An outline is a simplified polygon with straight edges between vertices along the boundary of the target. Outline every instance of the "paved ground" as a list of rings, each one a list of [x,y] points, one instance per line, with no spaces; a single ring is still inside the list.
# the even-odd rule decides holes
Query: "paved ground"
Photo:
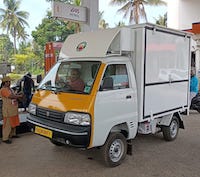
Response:
[[[161,134],[155,136],[149,135],[139,135],[134,141],[134,145],[133,156],[127,156],[123,164],[115,168],[109,168],[105,167],[101,160],[101,157],[98,149],[86,150],[75,149],[70,147],[57,147],[49,142],[49,140],[31,133],[22,134],[19,139],[14,139],[12,144],[8,145],[1,142],[0,147],[0,177],[200,177],[200,114],[193,111],[189,117],[184,117],[186,130],[180,130],[178,138],[172,142],[168,142],[164,141]]]

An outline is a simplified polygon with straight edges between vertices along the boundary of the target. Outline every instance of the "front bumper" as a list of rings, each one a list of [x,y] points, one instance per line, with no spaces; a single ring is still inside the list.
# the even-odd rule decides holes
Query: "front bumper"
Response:
[[[39,134],[35,131],[38,127],[51,132],[53,136],[49,137],[43,134],[41,135],[47,138],[52,139],[56,141],[61,143],[66,144],[77,147],[86,148],[89,146],[90,138],[91,127],[89,126],[84,126],[72,125],[64,123],[54,121],[41,118],[38,117],[33,115],[28,114],[27,119],[27,123],[33,133]]]

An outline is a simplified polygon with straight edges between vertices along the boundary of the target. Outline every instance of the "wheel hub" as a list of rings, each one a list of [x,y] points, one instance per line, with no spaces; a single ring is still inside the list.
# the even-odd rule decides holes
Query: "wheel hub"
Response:
[[[172,121],[170,128],[171,136],[174,137],[176,136],[178,128],[177,126],[178,126],[176,122],[177,121]]]
[[[109,154],[110,158],[113,162],[115,162],[119,161],[123,153],[124,149],[124,147],[122,141],[120,139],[116,139],[111,145],[109,150]]]

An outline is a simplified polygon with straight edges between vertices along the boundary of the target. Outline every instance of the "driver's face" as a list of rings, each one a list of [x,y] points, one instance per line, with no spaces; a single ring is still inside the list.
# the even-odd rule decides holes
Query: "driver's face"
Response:
[[[71,73],[71,81],[74,81],[78,79],[79,78],[79,74],[78,71],[74,70],[72,70]]]

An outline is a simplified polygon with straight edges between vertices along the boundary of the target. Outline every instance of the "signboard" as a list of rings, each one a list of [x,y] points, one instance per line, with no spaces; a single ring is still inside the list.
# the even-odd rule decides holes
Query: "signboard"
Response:
[[[0,63],[0,74],[6,74],[11,72],[11,65],[7,63]]]
[[[79,6],[77,6],[73,5],[60,2],[57,2],[53,1],[52,4],[52,16],[56,18],[68,19],[69,20],[81,22],[86,22],[87,20],[86,16],[87,8]]]

